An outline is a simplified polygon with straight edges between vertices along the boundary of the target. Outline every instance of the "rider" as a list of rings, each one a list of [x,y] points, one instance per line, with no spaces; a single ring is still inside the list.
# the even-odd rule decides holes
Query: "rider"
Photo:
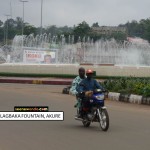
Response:
[[[93,90],[98,89],[104,90],[104,89],[96,80],[92,78],[93,76],[93,70],[89,69],[86,71],[86,76],[88,77],[82,80],[77,88],[78,93],[86,92],[85,93],[86,98],[87,97],[91,97],[93,93]]]
[[[77,102],[74,106],[74,107],[78,107],[80,110],[81,105],[79,97],[78,96],[77,97],[78,93],[76,89],[80,82],[84,79],[85,79],[85,69],[82,67],[80,67],[78,71],[79,75],[73,80],[72,85],[70,89],[70,94],[74,95],[75,97],[76,95],[77,101]]]

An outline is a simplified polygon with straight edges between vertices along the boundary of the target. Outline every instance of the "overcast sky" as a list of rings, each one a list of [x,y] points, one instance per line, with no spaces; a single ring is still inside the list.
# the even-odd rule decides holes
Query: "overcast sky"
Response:
[[[91,26],[93,23],[98,22],[100,26],[104,25],[109,26],[117,26],[117,25],[126,23],[128,21],[146,19],[150,17],[150,0],[43,0],[43,26],[54,25],[58,26],[58,27],[67,25],[71,27],[80,23],[83,21],[85,21]],[[40,22],[41,18],[40,16],[41,12],[41,0],[27,0],[29,1],[25,3],[24,11],[25,15],[24,21],[36,26],[40,26]],[[7,17],[3,15],[8,14],[10,14],[10,7],[11,9],[12,7],[12,17],[13,19],[17,17],[17,16],[22,17],[22,9],[23,11],[22,3],[17,0],[0,0],[0,20],[5,21]],[[11,4],[11,8],[10,6],[10,2]]]

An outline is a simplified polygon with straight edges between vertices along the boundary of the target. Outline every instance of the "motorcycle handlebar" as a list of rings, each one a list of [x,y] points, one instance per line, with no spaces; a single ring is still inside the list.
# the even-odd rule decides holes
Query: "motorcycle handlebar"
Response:
[[[96,93],[100,93],[100,92],[104,93],[108,93],[110,92],[106,89],[96,89],[91,92]],[[76,95],[80,97],[85,96],[85,93],[89,91],[84,91],[79,93]]]

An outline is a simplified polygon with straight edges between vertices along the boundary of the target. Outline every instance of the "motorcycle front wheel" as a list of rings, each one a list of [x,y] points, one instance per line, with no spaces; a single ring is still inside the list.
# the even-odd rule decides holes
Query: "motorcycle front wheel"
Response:
[[[99,122],[100,126],[103,131],[107,131],[109,127],[109,117],[108,113],[106,109],[98,109]]]

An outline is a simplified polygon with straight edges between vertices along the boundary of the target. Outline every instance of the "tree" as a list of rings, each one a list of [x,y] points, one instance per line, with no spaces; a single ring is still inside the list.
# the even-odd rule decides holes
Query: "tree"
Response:
[[[112,33],[110,36],[110,38],[113,38],[118,41],[122,41],[127,40],[127,37],[125,33],[119,32],[117,33]]]
[[[74,28],[73,33],[75,37],[75,41],[76,43],[79,37],[82,39],[84,36],[88,36],[89,35],[89,31],[91,30],[88,24],[84,21],[82,23],[78,24],[78,26]]]
[[[3,24],[3,23],[0,19],[0,28]]]
[[[99,27],[99,26],[98,22],[94,23],[93,23],[92,27]]]
[[[123,25],[119,25],[119,26],[123,26],[127,28],[128,32],[128,36],[134,37],[137,36],[135,37],[140,37],[145,39],[149,41],[150,43],[150,18],[146,19],[142,19],[138,22],[134,20],[131,22],[127,22],[127,23]]]
[[[0,27],[0,44],[4,39],[4,28]]]
[[[35,27],[31,25],[25,25],[24,30],[24,35],[28,35],[33,34],[35,35],[37,30],[36,27]]]
[[[150,18],[142,21],[141,20],[141,24],[142,24],[144,28],[144,32],[142,37],[150,42]]]
[[[22,30],[22,22],[23,22],[22,18],[18,17],[16,19],[16,26],[17,30]]]
[[[17,30],[16,29],[16,21],[13,19],[9,19],[5,21],[4,26],[5,32],[7,28],[8,32],[7,30],[8,38],[9,39],[13,39],[16,34]]]
[[[51,33],[52,36],[57,35],[59,32],[57,27],[55,26],[57,25],[50,25],[52,26],[48,26],[46,30],[46,33]]]
[[[0,44],[1,42],[4,38],[4,29],[5,28],[1,27],[3,24],[4,23],[0,20]]]

